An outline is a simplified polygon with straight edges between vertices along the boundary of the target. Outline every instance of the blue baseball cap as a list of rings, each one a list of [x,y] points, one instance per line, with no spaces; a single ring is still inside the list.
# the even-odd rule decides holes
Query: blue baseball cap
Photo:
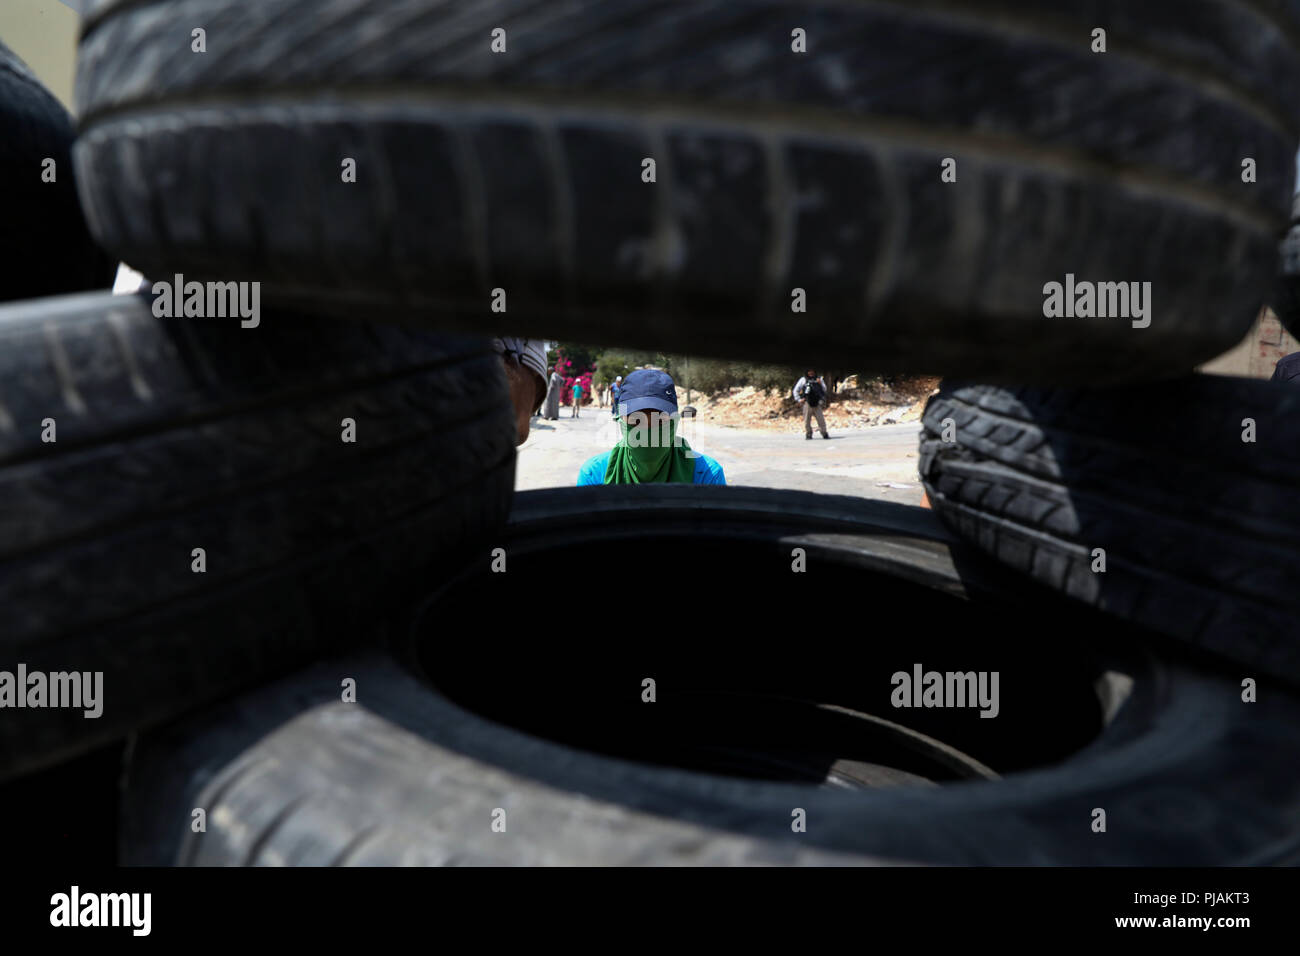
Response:
[[[674,382],[668,374],[659,370],[648,369],[631,372],[626,378],[621,388],[619,398],[619,415],[624,416],[640,410],[650,409],[672,414],[677,412],[677,399]]]

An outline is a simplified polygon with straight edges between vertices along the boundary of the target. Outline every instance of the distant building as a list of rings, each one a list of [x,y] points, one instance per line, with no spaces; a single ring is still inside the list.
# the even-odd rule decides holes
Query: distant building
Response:
[[[1277,361],[1289,354],[1300,351],[1300,342],[1283,328],[1276,315],[1269,308],[1265,307],[1245,338],[1238,346],[1202,366],[1199,370],[1207,373],[1267,379],[1272,376]]]

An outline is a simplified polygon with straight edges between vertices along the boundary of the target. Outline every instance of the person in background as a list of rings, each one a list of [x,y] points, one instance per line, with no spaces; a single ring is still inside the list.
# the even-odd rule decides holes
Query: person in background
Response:
[[[573,406],[571,418],[575,418],[579,417],[579,409],[583,392],[582,384],[575,379],[572,391]]]
[[[622,385],[622,376],[617,376],[610,388],[611,394],[611,413],[613,418],[618,418],[618,407]]]
[[[826,394],[825,382],[810,368],[804,377],[800,378],[794,387],[793,392],[794,399],[803,403],[804,410],[803,419],[806,440],[812,440],[811,417],[815,414],[823,440],[829,438],[822,408],[825,402]]]
[[[516,417],[516,444],[521,445],[528,439],[532,414],[543,402],[547,391],[545,357],[545,343],[540,340],[497,337],[492,342],[494,350],[501,356]]]
[[[577,485],[641,483],[681,483],[726,485],[725,476],[720,464],[708,456],[692,450],[676,431],[680,419],[674,382],[667,373],[653,368],[630,373],[620,392],[620,398],[615,410],[619,420],[622,437],[611,451],[593,456],[584,463],[579,473]]]
[[[1280,247],[1281,267],[1276,277],[1268,304],[1283,326],[1292,335],[1300,338],[1300,192],[1293,198],[1292,215],[1292,224]],[[1271,381],[1300,384],[1300,352],[1286,355],[1276,363]],[[1300,154],[1296,161],[1300,171]]]
[[[544,419],[555,421],[559,419],[560,398],[563,385],[563,378],[554,367],[552,367],[545,404]]]
[[[1269,381],[1300,384],[1300,352],[1294,352],[1282,358],[1276,363],[1274,372]]]

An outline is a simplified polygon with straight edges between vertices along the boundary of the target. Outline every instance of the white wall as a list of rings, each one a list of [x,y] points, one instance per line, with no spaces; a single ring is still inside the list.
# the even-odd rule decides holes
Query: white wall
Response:
[[[0,0],[0,39],[23,60],[69,111],[73,113],[73,82],[79,18],[70,7],[56,0]]]

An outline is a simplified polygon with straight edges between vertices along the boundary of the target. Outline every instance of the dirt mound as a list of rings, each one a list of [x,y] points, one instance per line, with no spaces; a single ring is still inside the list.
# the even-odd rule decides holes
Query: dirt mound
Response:
[[[910,377],[896,380],[887,385],[878,380],[870,380],[860,386],[853,377],[841,384],[824,409],[828,430],[840,430],[919,420],[926,398],[938,387],[939,377]],[[690,403],[697,411],[697,422],[731,427],[766,428],[782,431],[802,432],[802,406],[791,398],[789,392],[782,394],[766,394],[752,387],[731,388],[726,395],[706,396],[693,391]],[[678,387],[679,408],[687,405],[686,390]]]

